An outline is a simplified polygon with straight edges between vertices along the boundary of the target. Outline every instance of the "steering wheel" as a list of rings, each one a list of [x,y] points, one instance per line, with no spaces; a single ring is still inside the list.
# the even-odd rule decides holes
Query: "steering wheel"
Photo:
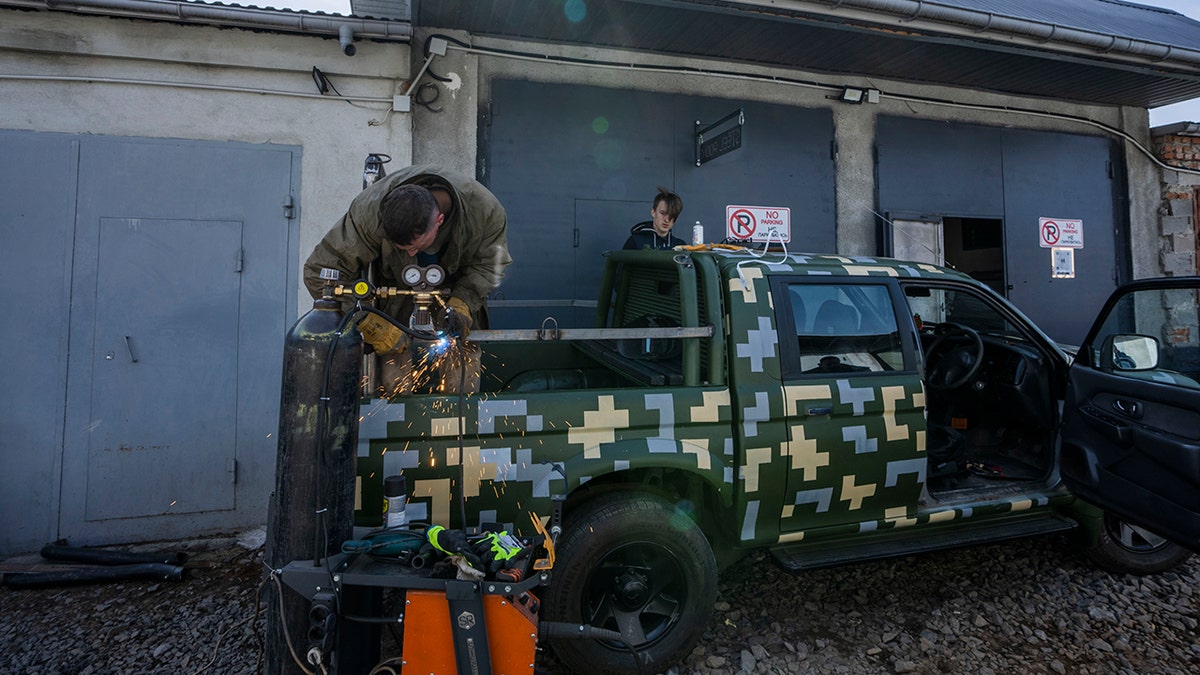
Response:
[[[934,329],[937,337],[926,352],[927,363],[926,382],[928,388],[936,390],[949,390],[956,389],[968,383],[980,369],[984,354],[984,345],[979,333],[969,327],[955,323],[941,323]],[[937,351],[948,345],[950,349],[938,357]]]

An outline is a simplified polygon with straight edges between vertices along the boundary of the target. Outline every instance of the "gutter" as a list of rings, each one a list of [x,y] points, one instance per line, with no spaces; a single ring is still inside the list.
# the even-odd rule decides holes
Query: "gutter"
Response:
[[[238,28],[303,34],[337,38],[343,26],[351,30],[356,39],[392,42],[410,42],[413,32],[411,21],[386,20],[319,14],[286,10],[266,9],[207,4],[177,0],[0,0],[0,7],[34,10],[71,12],[75,13]]]
[[[1040,49],[1078,50],[1101,56],[1129,59],[1162,67],[1171,65],[1195,70],[1200,67],[1200,50],[1098,32],[978,10],[947,6],[930,0],[738,0],[734,2],[663,0],[637,0],[644,3],[694,9],[706,6],[717,11],[740,7],[735,13],[790,18],[817,13],[823,16],[851,20],[865,24],[891,25],[902,30],[908,27],[961,35],[978,42],[986,38],[1002,43],[1015,40]],[[888,15],[894,20],[894,24],[888,24]]]

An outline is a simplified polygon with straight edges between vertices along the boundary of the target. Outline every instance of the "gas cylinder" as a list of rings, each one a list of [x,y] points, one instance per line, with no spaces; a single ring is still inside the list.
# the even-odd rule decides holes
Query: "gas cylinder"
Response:
[[[341,542],[353,538],[354,499],[363,340],[357,328],[344,317],[339,301],[323,297],[291,328],[285,340],[280,409],[275,488],[270,501],[265,562],[276,570],[295,560],[319,560],[340,550]],[[285,589],[283,618],[291,635],[305,635],[308,629],[308,600]],[[280,616],[268,617],[268,651],[287,648],[278,632]],[[290,673],[293,665],[289,657],[269,660]],[[268,603],[269,612],[278,614],[278,601]]]

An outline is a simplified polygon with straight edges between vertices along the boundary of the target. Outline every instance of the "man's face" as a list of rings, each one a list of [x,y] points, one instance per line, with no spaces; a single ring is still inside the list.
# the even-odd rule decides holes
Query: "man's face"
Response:
[[[659,236],[664,237],[670,232],[676,219],[670,215],[667,206],[666,201],[659,201],[652,209],[653,229]]]
[[[406,245],[396,245],[402,250],[410,256],[415,257],[418,253],[427,249],[432,245],[439,231],[444,219],[444,214],[436,212],[425,232],[417,237]]]

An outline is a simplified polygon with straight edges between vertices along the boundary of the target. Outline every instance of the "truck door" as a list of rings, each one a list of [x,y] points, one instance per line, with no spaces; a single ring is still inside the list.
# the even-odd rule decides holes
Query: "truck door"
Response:
[[[1077,496],[1194,551],[1200,551],[1200,308],[1198,302],[1199,277],[1139,281],[1118,288],[1107,302],[1070,369],[1065,403],[1060,459],[1062,478]]]
[[[904,304],[895,284],[886,279],[836,279],[820,281],[809,279],[777,282],[773,290],[778,318],[788,433],[787,489],[782,506],[780,526],[784,541],[820,527],[854,524],[871,529],[913,517],[925,478],[925,455],[917,440],[924,431],[924,394],[916,366],[911,331],[900,328],[909,324],[896,308]]]

